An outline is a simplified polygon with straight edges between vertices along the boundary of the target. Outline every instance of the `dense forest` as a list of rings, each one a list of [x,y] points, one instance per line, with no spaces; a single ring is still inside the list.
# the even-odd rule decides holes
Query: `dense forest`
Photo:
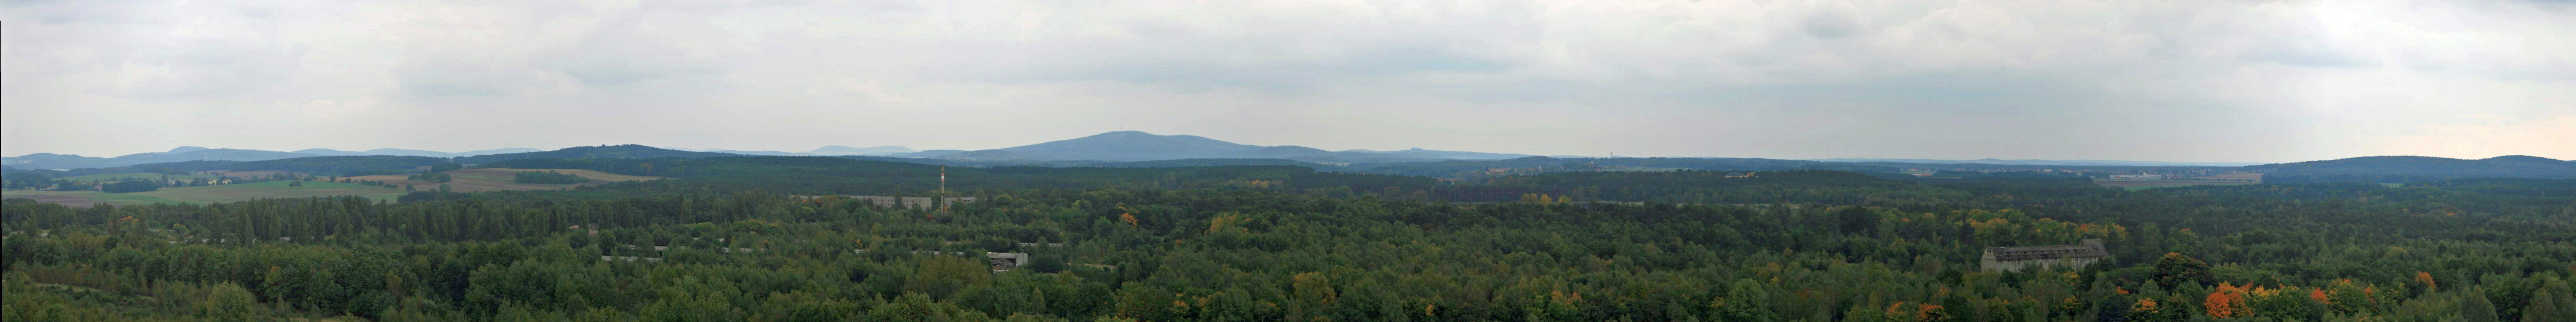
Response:
[[[1471,183],[1412,176],[1326,172],[1286,165],[1110,168],[960,167],[822,157],[711,157],[628,159],[514,159],[477,167],[590,170],[673,179],[607,184],[562,191],[416,192],[393,201],[352,197],[261,200],[219,204],[70,207],[14,199],[0,205],[1,314],[9,321],[251,321],[305,318],[382,321],[2332,321],[2576,321],[2576,179],[2442,179],[2397,186],[2339,182],[2180,187],[2130,191],[2094,186],[2082,178],[2032,172],[1921,179],[1826,169],[1743,168],[1739,171],[1572,171],[1503,175]],[[2083,267],[1987,272],[1978,261],[1987,247],[2068,244],[2104,239],[2109,259]],[[974,198],[945,208],[892,206],[843,195]],[[986,252],[1030,254],[1026,263],[997,272]],[[943,172],[951,192],[937,191]]]

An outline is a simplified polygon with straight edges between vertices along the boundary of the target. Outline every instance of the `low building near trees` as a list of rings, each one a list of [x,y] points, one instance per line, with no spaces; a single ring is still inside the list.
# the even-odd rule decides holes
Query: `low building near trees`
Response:
[[[2078,268],[2092,264],[2108,256],[2101,239],[2083,239],[2080,244],[2064,245],[1989,247],[1982,256],[1981,271],[1990,272],[2017,271],[2049,267]]]

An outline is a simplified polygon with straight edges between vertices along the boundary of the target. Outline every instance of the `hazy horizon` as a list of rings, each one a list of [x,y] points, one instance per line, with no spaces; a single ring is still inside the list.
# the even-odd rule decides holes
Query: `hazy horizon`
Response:
[[[2190,163],[2284,163],[2375,156],[2365,155],[2309,160],[2248,161],[2218,160],[2106,159],[2037,159],[2015,158],[1939,158],[1888,156],[1833,156],[1811,157],[1740,156],[1682,155],[1606,155],[1532,154],[1538,156],[1565,157],[1670,157],[1693,158],[1754,158],[1812,160],[1845,159],[1926,160],[1952,160],[1959,161],[1989,159],[2006,160],[2105,161],[2132,161]],[[456,150],[434,150],[394,147],[352,148],[321,148],[341,151],[356,152],[384,148],[419,150],[452,153],[519,148],[528,148],[545,151],[574,147],[637,144],[659,148],[694,151],[709,151],[722,150],[756,152],[763,151],[802,153],[815,150],[824,146],[801,148],[767,149],[747,149],[723,147],[698,147],[676,146],[635,143],[615,143],[611,144],[590,144],[555,147],[491,147]],[[900,144],[874,145],[843,145],[838,146],[861,148],[897,146],[919,151],[934,150],[982,150],[1014,147],[1019,145],[985,148],[963,149],[909,146]],[[167,152],[171,148],[109,155],[80,155],[88,157],[113,157],[141,153]],[[1360,150],[1391,151],[1410,149],[1419,147],[1382,149],[1344,149],[1318,148],[1331,151]],[[235,147],[192,145],[172,147],[193,147],[213,149],[250,149]],[[314,148],[295,148],[291,149],[251,149],[268,151],[289,152]],[[2454,157],[2458,159],[2482,159],[2507,155],[2479,157]],[[1157,135],[1187,135],[1191,134],[1144,132]],[[1041,141],[1033,141],[1028,144],[1042,143],[1062,139],[1050,139]],[[1468,151],[1495,153],[1517,153],[1505,151]],[[1429,150],[1460,151],[1435,148],[1421,148]],[[16,158],[25,154],[7,155]],[[1220,140],[1224,138],[1210,138]]]
[[[1124,130],[1194,135],[1245,144],[1376,150],[1425,149],[1546,155],[1714,157],[2123,160],[2195,162],[2287,162],[2383,155],[2414,155],[2474,159],[2508,154],[2576,160],[2576,2],[2519,0],[2218,2],[1630,1],[1436,3],[1373,1],[1271,3],[818,1],[711,3],[537,1],[486,3],[297,1],[252,3],[0,0],[0,154],[58,153],[105,157],[191,146],[269,150],[402,148],[452,152],[513,147],[546,149],[605,144],[798,152],[829,145],[975,150],[1008,147]]]

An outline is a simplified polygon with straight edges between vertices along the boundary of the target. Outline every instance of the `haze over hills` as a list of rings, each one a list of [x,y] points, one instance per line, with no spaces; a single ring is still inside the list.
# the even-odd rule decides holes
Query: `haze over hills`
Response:
[[[110,158],[44,153],[38,153],[21,156],[0,158],[0,164],[6,164],[18,169],[65,169],[110,167],[154,163],[208,160],[231,160],[235,161],[266,160],[318,156],[322,155],[257,150],[223,149],[184,146],[165,152],[138,153]]]
[[[1078,138],[998,149],[956,152],[922,157],[967,161],[1048,160],[1142,161],[1196,159],[1277,159],[1335,163],[1425,161],[1455,159],[1502,159],[1529,155],[1413,149],[1397,151],[1346,150],[1332,151],[1300,146],[1265,146],[1242,144],[1190,135],[1159,135],[1138,131],[1116,131]]]
[[[2180,162],[2158,161],[2102,160],[2052,160],[2024,159],[2010,160],[1993,158],[1968,160],[1921,159],[1882,158],[1831,158],[1827,159],[1813,159],[1814,161],[1835,162],[1884,162],[1934,164],[1975,164],[2020,165],[2077,166],[2247,166],[2265,164],[2257,162]]]
[[[1192,135],[1160,135],[1136,131],[1117,131],[1070,139],[988,150],[917,150],[900,146],[855,147],[834,145],[803,152],[660,148],[634,144],[574,147],[550,151],[522,148],[484,150],[455,153],[385,148],[360,151],[313,149],[284,152],[183,146],[162,152],[141,153],[108,158],[42,153],[0,159],[0,164],[16,169],[60,169],[101,168],[200,160],[256,161],[323,156],[410,156],[442,158],[469,164],[522,159],[567,158],[697,158],[727,156],[839,156],[875,160],[953,165],[997,165],[1146,167],[1200,165],[1303,165],[1326,167],[1384,168],[1376,172],[1425,173],[1493,168],[1520,168],[1581,162],[1624,167],[1725,170],[1921,167],[1962,167],[1993,170],[2023,167],[2193,167],[2287,174],[2330,175],[2372,174],[2379,175],[2547,177],[2576,177],[2576,162],[2528,156],[2507,156],[2474,160],[2405,156],[2385,156],[2275,164],[2101,160],[1969,160],[1842,158],[1810,160],[1743,158],[1645,158],[1539,157],[1522,154],[1414,149],[1383,151],[1353,149],[1333,151],[1300,146],[1265,146],[1236,143]]]
[[[2242,169],[2283,173],[2320,174],[2395,174],[2418,175],[2520,177],[2576,177],[2576,161],[2560,160],[2532,156],[2513,155],[2479,159],[2459,159],[2417,156],[2379,156],[2248,166]]]
[[[687,148],[670,148],[676,150],[702,152],[710,152],[752,155],[783,156],[837,156],[858,155],[881,156],[917,152],[912,149],[900,146],[883,146],[862,148],[836,145],[830,145],[804,152],[792,152],[768,150],[736,150],[716,148],[697,149]]]

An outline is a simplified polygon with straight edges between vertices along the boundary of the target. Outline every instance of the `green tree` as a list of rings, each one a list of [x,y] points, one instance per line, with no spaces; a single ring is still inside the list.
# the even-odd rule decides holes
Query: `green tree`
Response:
[[[196,303],[195,310],[197,317],[212,321],[226,322],[243,321],[254,321],[262,310],[255,296],[247,290],[236,284],[225,282],[216,285],[209,289],[204,301]]]
[[[1739,279],[1729,285],[1725,295],[1715,300],[1711,305],[1715,315],[1711,320],[1722,321],[1775,321],[1780,320],[1772,306],[1776,303],[1765,285],[1750,279]]]
[[[2460,293],[2467,298],[2462,302],[2461,313],[2466,322],[2496,322],[2500,319],[2496,314],[2496,308],[2492,301],[2481,291],[2472,290]]]
[[[2547,282],[2543,287],[2533,293],[2529,305],[2525,307],[2521,321],[2530,322],[2576,321],[2576,294],[2570,294],[2571,290],[2565,282],[2553,280]]]
[[[974,258],[940,255],[925,256],[918,264],[912,276],[905,282],[905,290],[924,294],[936,299],[948,299],[972,286],[991,285],[992,275],[988,261],[978,261],[979,257]]]
[[[2215,283],[2215,277],[2210,274],[2209,266],[2205,262],[2177,252],[2169,252],[2158,259],[2155,263],[2152,271],[2154,280],[2162,286],[2169,289],[2174,288],[2184,283],[2190,283],[2194,285],[2207,286]]]
[[[1849,234],[1864,234],[1877,227],[1878,216],[1864,207],[1858,206],[1852,206],[1839,211],[1836,215],[1841,233]]]

